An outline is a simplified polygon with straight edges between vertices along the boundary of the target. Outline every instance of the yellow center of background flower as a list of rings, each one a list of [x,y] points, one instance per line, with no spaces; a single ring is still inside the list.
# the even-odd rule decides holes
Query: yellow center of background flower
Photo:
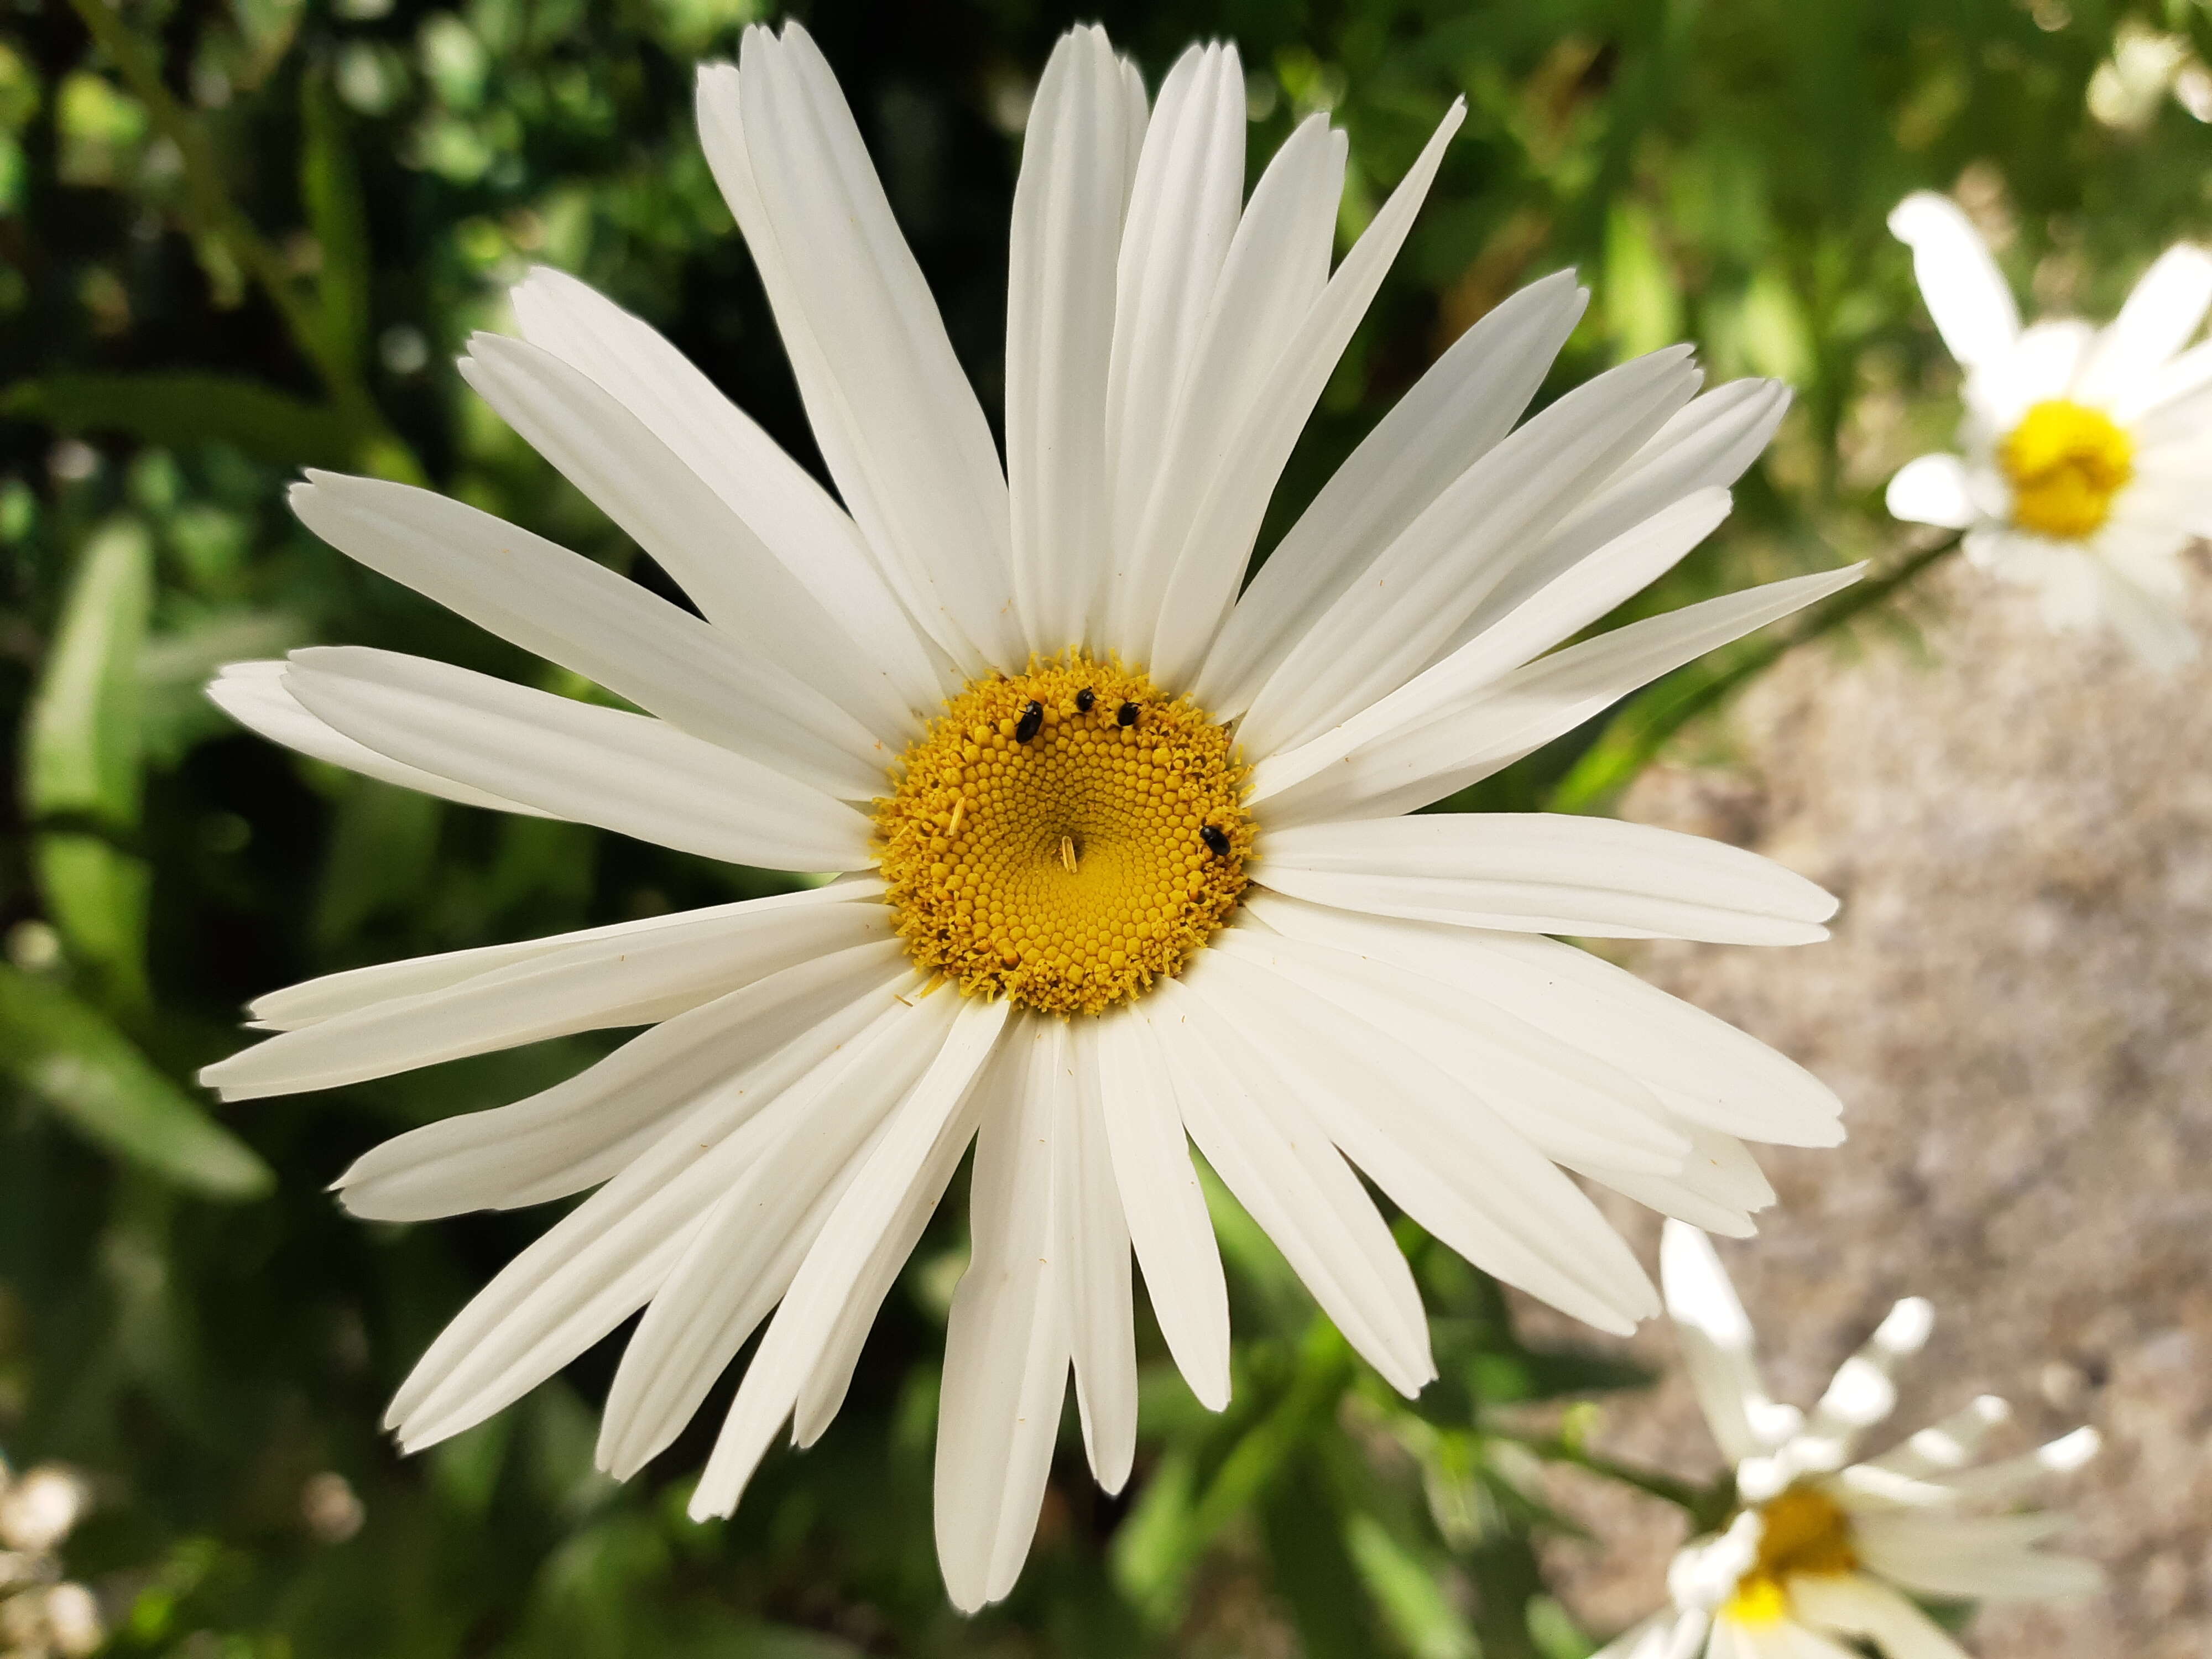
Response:
[[[2060,398],[2035,404],[1999,447],[1999,460],[2014,489],[2013,519],[2020,526],[2054,538],[2074,539],[2089,536],[2105,523],[2117,493],[2131,480],[2133,445],[2126,432],[2101,411]]]
[[[1078,654],[1032,662],[1027,672],[971,683],[898,762],[892,795],[877,804],[879,861],[902,936],[915,960],[974,994],[1000,996],[1053,1013],[1097,1012],[1176,973],[1225,921],[1243,890],[1254,829],[1239,800],[1243,776],[1226,732],[1185,701],[1164,699],[1142,672]]]
[[[1786,1618],[1789,1608],[1787,1580],[1796,1574],[1848,1574],[1860,1565],[1851,1541],[1849,1516],[1838,1504],[1816,1487],[1790,1486],[1759,1510],[1762,1529],[1755,1563],[1740,1581],[1724,1612],[1740,1624],[1767,1624]]]

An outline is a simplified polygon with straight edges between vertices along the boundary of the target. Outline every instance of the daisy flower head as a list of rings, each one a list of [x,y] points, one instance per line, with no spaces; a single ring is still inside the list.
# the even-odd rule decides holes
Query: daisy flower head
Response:
[[[1963,1659],[1963,1651],[1914,1598],[1950,1601],[2065,1597],[2092,1592],[2100,1581],[2094,1564],[2036,1547],[2064,1524],[2063,1516],[2017,1510],[2014,1501],[2044,1475],[2076,1469],[2098,1450],[2097,1431],[2085,1426],[2029,1454],[1994,1462],[1976,1462],[1984,1437],[2010,1414],[2004,1401],[1987,1395],[1872,1458],[1856,1461],[1863,1437],[1887,1418],[1896,1401],[1893,1370],[1923,1346],[1934,1322],[1931,1305],[1918,1297],[1900,1302],[1836,1374],[1809,1415],[1774,1400],[1764,1390],[1747,1317],[1707,1237],[1693,1227],[1669,1219],[1662,1239],[1662,1284],[1688,1376],[1715,1439],[1734,1466],[1737,1510],[1722,1531],[1686,1546],[1668,1571],[1671,1609],[1620,1637],[1599,1659],[1850,1659],[1857,1642],[1871,1642],[1886,1659]]]
[[[539,270],[514,294],[520,338],[478,336],[462,367],[472,386],[685,587],[699,616],[521,530],[426,490],[315,473],[292,495],[301,519],[338,549],[628,701],[592,704],[387,651],[325,647],[226,671],[211,695],[249,726],[312,755],[456,801],[572,819],[709,858],[836,878],[794,894],[333,975],[256,1001],[268,1039],[204,1074],[228,1099],[340,1085],[574,1031],[646,1027],[605,1060],[537,1096],[407,1133],[362,1157],[337,1183],[352,1212],[399,1221],[591,1194],[491,1281],[427,1352],[390,1408],[402,1444],[425,1447],[494,1414],[642,1309],[605,1406],[599,1460],[627,1477],[669,1444],[757,1328],[761,1338],[691,1502],[697,1516],[728,1514],[785,1421],[803,1446],[836,1413],[875,1314],[971,1142],[970,1261],[950,1310],[938,1437],[936,1528],[947,1587],[963,1609],[1006,1595],[1030,1547],[1072,1371],[1084,1445],[1099,1480],[1118,1489],[1134,1454],[1133,1255],[1175,1362],[1211,1407],[1230,1394],[1229,1303],[1190,1143],[1274,1240],[1359,1352],[1407,1395],[1435,1372],[1416,1285],[1359,1173],[1474,1263],[1613,1332],[1657,1310],[1656,1292],[1568,1171],[1727,1232],[1772,1198],[1744,1143],[1839,1140],[1835,1097],[1764,1046],[1548,933],[1792,945],[1820,939],[1834,902],[1812,884],[1744,850],[1630,823],[1549,815],[1411,815],[1592,718],[1638,685],[1850,580],[1836,572],[1723,597],[1553,651],[1681,559],[1718,521],[1785,401],[1765,381],[1709,390],[1679,349],[1620,367],[1519,422],[1587,298],[1565,274],[1534,283],[1468,331],[1362,445],[1247,584],[1257,529],[1285,459],[1409,227],[1462,115],[1455,106],[1340,263],[1331,260],[1347,145],[1320,115],[1294,131],[1244,200],[1245,90],[1233,47],[1193,46],[1152,99],[1096,27],[1060,40],[1033,101],[1012,213],[1004,463],[824,59],[798,25],[747,32],[739,60],[699,76],[701,137],[762,276],[837,495],[820,486],[651,328],[569,277]]]
[[[1899,519],[1963,531],[1967,557],[2002,579],[2035,587],[2045,620],[2055,629],[2109,624],[2147,664],[2170,670],[2196,655],[2197,641],[2177,611],[2184,578],[2179,556],[2192,539],[2212,533],[2212,341],[2185,349],[2212,303],[2212,254],[2186,244],[2168,250],[2142,277],[2113,323],[2100,330],[2076,319],[2045,319],[2023,328],[2010,290],[1980,235],[1949,198],[1923,191],[1909,197],[1890,215],[1890,230],[1911,248],[1919,289],[1945,344],[1965,373],[1961,454],[1924,455],[1904,466],[1887,486],[1887,509]]]

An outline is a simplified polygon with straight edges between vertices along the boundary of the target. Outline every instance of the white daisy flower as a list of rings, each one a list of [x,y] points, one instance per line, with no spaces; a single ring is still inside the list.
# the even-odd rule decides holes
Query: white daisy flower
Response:
[[[1934,1322],[1931,1305],[1919,1297],[1899,1302],[1861,1351],[1840,1367],[1809,1416],[1771,1398],[1761,1382],[1749,1321],[1706,1237],[1694,1228],[1670,1219],[1662,1242],[1662,1280],[1686,1370],[1715,1439],[1733,1463],[1739,1510],[1722,1533],[1693,1541],[1678,1555],[1668,1574],[1671,1608],[1609,1644],[1601,1659],[1854,1659],[1856,1641],[1870,1641],[1887,1659],[1963,1659],[1963,1650],[1914,1600],[1969,1601],[2066,1597],[2094,1591],[2101,1579],[2094,1565],[2035,1547],[2064,1524],[2064,1516],[2040,1512],[1997,1512],[2045,1474],[2076,1469],[2098,1450],[2098,1433],[2085,1426],[2024,1456],[1977,1465],[1984,1436],[2010,1414],[2004,1401],[1987,1395],[1874,1458],[1854,1462],[1863,1436],[1888,1416],[1895,1403],[1894,1367],[1923,1346]]]
[[[2045,620],[2055,629],[2109,623],[2146,663],[2169,669],[2194,657],[2197,641],[2176,611],[2184,577],[2179,556],[2193,538],[2212,533],[2212,341],[2184,349],[2212,305],[2212,254],[2185,244],[2167,251],[2140,280],[2115,321],[2100,331],[2076,319],[2040,321],[2023,329],[2011,293],[1984,242],[1956,205],[1943,197],[1923,191],[1909,197],[1890,215],[1890,230],[1911,247],[1920,290],[1945,343],[1966,373],[1962,454],[1928,454],[1908,463],[1888,484],[1887,507],[1899,519],[1964,531],[1966,556],[1999,577],[2037,587]]]
[[[1462,114],[1456,106],[1341,263],[1329,269],[1346,144],[1320,115],[1297,128],[1244,203],[1245,90],[1232,47],[1193,47],[1147,105],[1139,76],[1093,27],[1062,39],[1034,100],[1012,217],[1005,468],[825,61],[792,25],[700,76],[702,137],[763,276],[842,507],[647,326],[567,276],[540,270],[514,295],[522,338],[477,337],[463,367],[472,385],[686,588],[704,619],[532,534],[421,489],[318,473],[293,491],[299,516],[334,546],[636,705],[589,704],[387,651],[329,647],[228,670],[211,694],[248,726],[309,754],[460,802],[569,818],[714,859],[840,878],[811,891],[335,975],[260,999],[252,1014],[278,1036],[206,1072],[227,1099],[334,1086],[590,1028],[652,1028],[544,1094],[408,1133],[363,1157],[337,1183],[355,1214],[403,1221],[594,1193],[492,1281],[428,1350],[389,1413],[404,1447],[426,1447],[495,1413],[643,1308],[605,1408],[599,1462],[628,1477],[670,1443],[755,1329],[766,1326],[691,1507],[727,1514],[785,1419],[806,1445],[836,1414],[875,1313],[972,1139],[971,1260],[951,1310],[939,1428],[937,1526],[947,1586],[964,1609],[1006,1595],[1030,1547],[1072,1369],[1091,1468],[1118,1489],[1134,1452],[1132,1248],[1175,1360],[1207,1406],[1227,1401],[1231,1355],[1224,1277],[1186,1135],[1269,1233],[1356,1347],[1408,1395],[1435,1374],[1415,1281],[1355,1169],[1474,1263],[1611,1332],[1657,1310],[1656,1292],[1567,1170],[1728,1232],[1772,1198],[1743,1143],[1839,1140],[1835,1097],[1782,1056],[1547,933],[1790,945],[1820,939],[1834,902],[1810,882],[1737,848],[1626,823],[1535,815],[1402,816],[1503,768],[1662,672],[1845,584],[1853,572],[1806,577],[1698,605],[1553,652],[1677,562],[1717,524],[1785,403],[1771,382],[1707,392],[1684,349],[1629,362],[1515,426],[1586,303],[1569,276],[1538,282],[1473,328],[1384,420],[1244,587],[1260,520],[1291,447],[1400,245]]]

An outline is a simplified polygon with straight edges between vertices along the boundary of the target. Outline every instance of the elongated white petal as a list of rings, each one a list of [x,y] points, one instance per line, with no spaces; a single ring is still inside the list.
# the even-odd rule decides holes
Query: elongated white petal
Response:
[[[1818,886],[1758,854],[1702,837],[1613,820],[1554,814],[1438,814],[1307,826],[1270,833],[1253,878],[1277,891],[1343,908],[1490,928],[1605,937],[1679,937],[1725,943],[1800,944],[1823,939],[1837,902]]]
[[[866,1062],[824,1072],[776,1102],[754,1122],[767,1126],[760,1149],[719,1197],[647,1310],[626,1348],[607,1402],[598,1449],[598,1463],[620,1479],[633,1474],[678,1434],[742,1345],[781,1299],[818,1233],[864,1163],[892,1107],[927,1073],[950,1032],[959,1007],[934,999],[902,1012],[892,1037],[872,1046]],[[729,1512],[758,1452],[738,1468],[712,1461],[693,1499],[695,1516]]]
[[[1245,897],[1249,913],[1275,930],[1409,969],[1451,992],[1482,1000],[1639,1079],[1654,1090],[1677,1115],[1728,1134],[1792,1145],[1828,1146],[1839,1140],[1841,1103],[1824,1084],[1778,1053],[1724,1022],[1579,948],[1538,936],[1371,916],[1318,906],[1255,890]]]
[[[510,963],[453,986],[385,1000],[274,1037],[203,1070],[200,1080],[230,1100],[330,1087],[580,1030],[655,1023],[817,955],[890,937],[892,916],[879,904],[786,902],[695,919],[642,935],[596,939]]]
[[[1752,1327],[1731,1283],[1704,1233],[1671,1218],[1662,1231],[1660,1260],[1662,1291],[1690,1381],[1717,1444],[1731,1465],[1767,1450],[1771,1442],[1763,1431],[1769,1400],[1759,1369]]]
[[[885,564],[897,567],[916,619],[971,673],[986,662],[1012,669],[1025,658],[1008,598],[1012,562],[1006,488],[988,426],[955,356],[922,276],[896,225],[851,113],[821,52],[799,25],[787,22],[780,36],[757,26],[745,32],[739,74],[704,70],[700,88],[701,133],[717,177],[758,262],[825,461],[854,516]]]
[[[1140,1006],[1097,1023],[1094,1036],[1104,1127],[1128,1231],[1164,1340],[1192,1391],[1208,1409],[1220,1411],[1231,1397],[1231,1335],[1226,1288],[1216,1238],[1188,1151],[1175,1085],[1148,1018]]]
[[[1298,1097],[1273,1093],[1264,1103],[1252,1093],[1253,1080],[1270,1074],[1258,1054],[1211,1002],[1173,980],[1162,981],[1152,995],[1163,1006],[1151,1023],[1162,1041],[1191,1134],[1224,1182],[1273,1241],[1347,1340],[1400,1392],[1410,1397],[1436,1375],[1418,1289],[1394,1237],[1356,1177]]]
[[[1256,752],[1270,753],[1305,741],[1402,685],[1443,649],[1484,597],[1510,573],[1511,552],[1549,530],[1690,399],[1698,380],[1686,349],[1677,348],[1623,365],[1563,398],[1486,453],[1389,545],[1289,651],[1254,699],[1239,732]]]
[[[2197,331],[2212,302],[2212,253],[2186,243],[2169,248],[2142,274],[2112,324],[2101,331],[2076,383],[2076,396],[2091,404],[2115,406],[2131,415],[2157,384],[2157,377]]]
[[[1888,216],[1889,230],[1912,249],[1915,273],[1924,302],[1954,359],[1970,370],[1995,363],[2013,346],[2020,332],[2019,312],[2008,287],[1979,235],[1957,205],[1944,197],[1921,191],[1908,197]]]
[[[1250,797],[1256,800],[1278,794],[1334,765],[1360,748],[1435,718],[1607,613],[1673,567],[1725,518],[1732,504],[1726,490],[1708,487],[1663,508],[1566,569],[1447,656],[1387,694],[1291,750],[1270,755],[1255,771]]]
[[[1982,1517],[1899,1511],[1885,1514],[1861,1514],[1853,1523],[1853,1542],[1867,1570],[1910,1591],[1930,1596],[1994,1600],[2058,1599],[2092,1594],[2102,1584],[2102,1574],[2091,1561],[2046,1553],[2035,1547],[2067,1524],[2063,1516],[2037,1514]]]
[[[279,659],[227,664],[204,690],[210,701],[257,734],[313,758],[392,784],[464,805],[532,816],[550,816],[539,809],[397,761],[340,732],[303,707],[283,682],[289,665]]]
[[[1910,1297],[1898,1302],[1863,1346],[1838,1370],[1799,1436],[1800,1456],[1817,1458],[1816,1467],[1836,1468],[1846,1462],[1866,1430],[1887,1418],[1896,1404],[1897,1390],[1893,1377],[1898,1364],[1923,1347],[1933,1323],[1933,1307],[1925,1298]]]
[[[941,1000],[933,1016],[944,1037],[924,1072],[892,1108],[888,1124],[854,1172],[803,1259],[743,1379],[690,1505],[695,1519],[731,1513],[807,1378],[852,1313],[869,1322],[911,1243],[901,1224],[934,1170],[947,1177],[974,1126],[963,1107],[1006,1022],[1008,1004],[964,1000],[947,1009]],[[657,1299],[624,1361],[638,1355],[639,1423],[661,1419],[653,1439],[681,1426],[744,1338],[732,1316],[712,1343],[702,1343],[692,1327],[699,1310],[684,1303],[736,1306],[719,1281],[736,1273],[750,1237],[770,1225],[769,1207],[786,1205],[766,1185],[754,1181],[745,1200],[759,1213],[750,1221],[724,1208],[691,1250],[696,1281],[688,1285],[682,1268]],[[619,1474],[642,1463],[659,1446],[617,1437],[611,1399],[601,1462]],[[841,1139],[812,1125],[793,1157],[849,1156],[850,1129]],[[913,1067],[898,1067],[891,1078],[866,1080],[872,1098],[886,1099],[886,1084],[902,1089]],[[647,1358],[641,1349],[665,1306],[659,1351]],[[672,1361],[688,1358],[691,1374],[681,1385]],[[718,1253],[708,1253],[717,1231],[724,1233]],[[854,1103],[842,1099],[836,1110],[850,1114]]]
[[[379,1002],[453,986],[486,972],[593,941],[634,939],[720,916],[735,917],[755,910],[799,904],[877,902],[884,890],[880,877],[852,875],[820,888],[766,898],[680,911],[531,939],[400,960],[333,973],[262,995],[247,1009],[257,1026],[278,1030],[295,1029]]]
[[[1961,1469],[1972,1462],[1990,1431],[2011,1417],[2011,1408],[2002,1398],[1984,1395],[1936,1424],[1913,1433],[1901,1444],[1868,1462],[1869,1466],[1915,1480]]]
[[[1164,80],[1137,164],[1116,273],[1117,295],[1106,410],[1107,460],[1111,491],[1115,568],[1103,599],[1103,640],[1137,653],[1149,636],[1176,550],[1145,546],[1140,538],[1186,380],[1236,228],[1243,187],[1246,112],[1242,70],[1233,46],[1216,44],[1188,48]]]
[[[612,1177],[661,1134],[673,1118],[713,1088],[738,1075],[787,1041],[791,1030],[827,1016],[874,987],[887,987],[903,975],[907,966],[898,941],[882,939],[804,962],[663,1022],[563,1083],[513,1104],[442,1119],[384,1142],[356,1161],[335,1184],[349,1212],[371,1220],[420,1220],[482,1208],[512,1208],[564,1196]]]
[[[522,340],[480,332],[459,365],[465,380],[526,440],[677,579],[709,618],[754,663],[752,696],[767,702],[769,712],[813,735],[817,748],[835,744],[879,776],[913,725],[912,713],[891,699],[878,677],[862,672],[861,648],[697,473],[610,392],[553,354]]]
[[[1741,1140],[1692,1123],[1683,1127],[1692,1146],[1677,1172],[1663,1176],[1610,1169],[1599,1162],[1562,1159],[1563,1164],[1665,1216],[1728,1237],[1749,1237],[1757,1231],[1751,1216],[1773,1203],[1775,1193]]]
[[[344,733],[401,762],[536,805],[548,813],[704,856],[787,870],[859,869],[870,862],[868,820],[854,808],[767,765],[718,747],[653,718],[577,702],[424,659],[358,647],[322,647],[294,653],[283,684],[308,710]]]
[[[1973,499],[1964,464],[1957,456],[1929,453],[1908,463],[1890,481],[1884,498],[1888,513],[1899,520],[1952,528],[1965,528],[1982,516]]]
[[[716,629],[610,570],[479,511],[429,491],[376,480],[313,471],[289,496],[295,512],[314,533],[362,562],[532,652],[574,671],[691,733],[848,799],[868,799],[881,790],[892,753],[843,710]]]
[[[1099,1485],[1109,1493],[1121,1491],[1131,1470],[1136,1446],[1138,1389],[1132,1290],[1131,1241],[1113,1166],[1098,1073],[1095,1020],[1063,1024],[1057,1062],[1062,1070],[1062,1131],[1056,1139],[1055,1219],[1060,1236],[1060,1259],[1066,1273],[1072,1364],[1087,1457]]]
[[[1237,596],[1268,501],[1301,430],[1407,234],[1452,137],[1464,118],[1464,101],[1455,100],[1419,156],[1334,272],[1250,402],[1176,557],[1158,606],[1150,659],[1152,672],[1165,684],[1187,684],[1196,672]]]
[[[854,681],[880,682],[887,707],[924,717],[933,712],[944,689],[929,651],[858,528],[824,489],[657,331],[578,280],[541,266],[509,294],[524,337],[585,374],[614,397],[701,477],[860,648],[850,670]]]
[[[1048,655],[1084,641],[1091,606],[1111,557],[1110,494],[1106,464],[1107,387],[1115,328],[1115,281],[1131,139],[1121,69],[1102,28],[1080,27],[1064,35],[1054,51],[1032,103],[1013,206],[1007,324],[1006,418],[1015,596],[1030,647]]]
[[[940,1565],[951,1601],[969,1613],[1009,1592],[1028,1553],[1041,1506],[1069,1372],[1069,1334],[1054,1218],[1055,1093],[1048,1077],[1055,1021],[1033,1017],[1006,1035],[1026,1049],[1027,1074],[979,1125],[971,1188],[972,1256],[955,1292],[948,1323],[935,1462],[935,1531]]]
[[[1797,1574],[1789,1581],[1789,1597],[1793,1615],[1829,1632],[1872,1638],[1886,1659],[1966,1659],[1965,1652],[1944,1631],[1908,1599],[1863,1574]]]
[[[1407,811],[1464,787],[1595,716],[1630,692],[1705,653],[1801,608],[1857,580],[1861,568],[1775,582],[1645,619],[1544,657],[1417,724],[1363,745],[1335,765],[1268,799],[1264,817],[1271,828]]]
[[[385,1419],[410,1451],[463,1430],[500,1409],[610,1332],[652,1297],[714,1202],[781,1129],[769,1109],[789,1093],[799,1095],[786,1115],[803,1106],[811,1091],[896,1038],[908,1009],[879,988],[793,1037],[769,1060],[709,1095],[629,1165],[501,1271],[445,1328],[396,1394]]]
[[[1510,431],[1587,306],[1588,292],[1561,271],[1515,294],[1469,328],[1392,408],[1334,476],[1253,577],[1211,647],[1193,692],[1201,704],[1224,717],[1243,713],[1262,683],[1310,624],[1447,486]]]
[[[1389,1030],[1372,1022],[1375,1006],[1349,1006],[1343,981],[1316,972],[1291,942],[1238,928],[1188,977],[1224,1017],[1261,1039],[1254,1044],[1279,1088],[1303,1100],[1333,1140],[1415,1219],[1474,1264],[1600,1328],[1624,1335],[1657,1307],[1656,1296],[1627,1248],[1574,1184],[1519,1133],[1511,1118],[1416,1049],[1398,1047]]]
[[[2151,591],[2109,560],[2098,560],[2094,566],[2101,613],[2142,664],[2160,674],[2172,674],[2196,659],[2203,648],[2192,629],[2168,598]]]

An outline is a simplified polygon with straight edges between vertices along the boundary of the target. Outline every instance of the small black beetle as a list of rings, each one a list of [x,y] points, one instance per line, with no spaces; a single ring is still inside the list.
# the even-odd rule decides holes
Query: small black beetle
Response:
[[[1025,743],[1036,737],[1041,729],[1044,713],[1042,702],[1033,700],[1025,705],[1017,722],[1014,735],[1017,741]]]
[[[1086,713],[1090,712],[1093,707],[1096,700],[1094,689],[1085,688],[1079,692],[1074,699],[1075,706],[1079,712]]]
[[[1123,727],[1133,726],[1139,717],[1139,706],[1133,702],[1126,702],[1118,708],[1115,717],[1117,724]]]
[[[1227,857],[1231,849],[1231,844],[1225,833],[1219,828],[1210,823],[1203,826],[1200,831],[1201,841],[1215,857]]]

